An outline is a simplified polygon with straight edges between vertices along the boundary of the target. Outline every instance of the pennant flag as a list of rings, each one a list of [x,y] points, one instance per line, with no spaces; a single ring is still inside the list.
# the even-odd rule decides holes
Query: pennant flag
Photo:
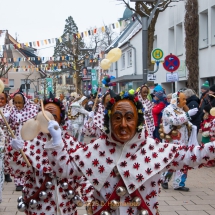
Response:
[[[37,42],[37,46],[40,47],[40,44],[38,40]]]
[[[36,46],[36,42],[33,42],[33,46]]]
[[[105,27],[103,25],[101,29],[103,33],[104,31],[105,33]]]
[[[77,36],[78,38],[79,40],[81,36],[79,32],[78,32]]]
[[[44,44],[43,40],[42,39],[41,42],[40,40],[42,47]]]
[[[54,43],[56,41],[55,38],[52,38],[52,43]]]
[[[118,23],[119,22],[115,23],[116,28],[120,27],[119,26]]]
[[[86,38],[87,36],[87,31],[84,32],[85,36]]]
[[[30,47],[32,47],[32,42],[29,42]]]
[[[89,29],[88,31],[88,35],[90,36],[91,35],[91,31]]]
[[[81,36],[83,39],[84,36],[83,32],[81,32]]]
[[[47,45],[48,44],[46,39],[45,41],[44,39],[44,43]]]
[[[97,33],[97,29],[95,27],[94,32],[95,35]]]
[[[122,26],[122,21],[119,21],[120,26]]]
[[[114,30],[115,28],[115,24],[113,22],[112,27]]]
[[[24,44],[27,46],[28,47],[29,46],[28,42]]]
[[[51,39],[48,39],[49,44],[51,44]]]
[[[62,43],[62,39],[63,38],[59,37],[59,42]]]

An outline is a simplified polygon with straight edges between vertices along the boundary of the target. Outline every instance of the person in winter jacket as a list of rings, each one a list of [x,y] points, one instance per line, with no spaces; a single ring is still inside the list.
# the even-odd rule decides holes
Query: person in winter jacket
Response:
[[[206,81],[201,87],[201,94],[199,107],[201,110],[203,114],[203,110],[205,106],[209,103],[208,93],[210,88],[208,81]],[[203,115],[202,113],[202,121],[203,119],[204,113]]]
[[[155,93],[154,101],[154,105],[152,109],[152,113],[154,121],[155,129],[153,133],[153,137],[159,139],[161,142],[160,136],[158,131],[159,129],[159,124],[161,123],[162,113],[162,112],[166,105],[165,106],[164,97],[164,93],[161,91],[159,91]]]
[[[201,122],[202,120],[202,116],[203,112],[202,111],[199,107],[200,103],[200,100],[196,95],[192,89],[188,89],[184,91],[185,96],[186,94],[187,107],[190,109],[198,108],[198,112],[193,116],[192,116],[190,121],[193,125],[197,126],[197,132],[199,131]]]

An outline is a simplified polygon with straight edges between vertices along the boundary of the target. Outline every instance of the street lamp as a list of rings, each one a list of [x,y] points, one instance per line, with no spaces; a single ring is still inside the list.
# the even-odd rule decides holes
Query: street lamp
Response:
[[[143,84],[147,83],[148,67],[148,28],[154,15],[157,8],[160,2],[164,0],[129,0],[132,2],[141,2],[152,3],[157,1],[157,2],[149,17],[147,14],[144,14],[146,15],[141,17],[142,31],[142,61],[143,79]]]

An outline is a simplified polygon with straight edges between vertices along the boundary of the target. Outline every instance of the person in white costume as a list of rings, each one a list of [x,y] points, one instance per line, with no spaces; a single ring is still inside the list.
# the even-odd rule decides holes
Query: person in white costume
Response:
[[[2,201],[2,193],[4,181],[4,158],[5,142],[5,138],[3,130],[2,130],[0,126],[0,204]]]
[[[54,161],[56,165],[52,167],[56,172],[59,177],[63,177],[70,178],[69,174],[70,170],[74,168],[74,162],[86,177],[93,185],[95,191],[88,201],[87,211],[88,215],[158,215],[158,197],[161,183],[160,172],[171,169],[176,170],[186,167],[202,166],[207,160],[215,157],[215,142],[208,143],[203,146],[191,146],[190,148],[175,144],[169,144],[157,142],[153,139],[145,135],[145,129],[143,129],[143,107],[137,96],[135,97],[127,93],[121,94],[110,100],[105,110],[104,123],[106,134],[83,148],[77,149],[74,153],[76,159],[72,159],[67,151],[63,149],[62,140],[55,145],[47,143],[45,147],[48,153],[49,160],[51,165]]]
[[[197,136],[197,130],[196,126],[192,125],[189,121],[199,110],[196,108],[185,111],[186,105],[186,97],[184,93],[178,91],[172,95],[171,104],[164,109],[162,118],[163,122],[162,126],[162,132],[164,133],[164,137],[168,137],[163,141],[166,143],[173,143],[182,145],[187,146],[191,145],[195,143],[198,145]],[[174,190],[183,191],[189,191],[189,188],[185,187],[185,183],[187,178],[187,173],[188,169],[184,168],[184,169],[176,171],[174,174],[173,185]],[[174,173],[170,171],[166,171],[162,177],[165,182],[161,184],[164,189],[168,189],[168,183]]]
[[[84,109],[84,107],[87,102],[87,97],[83,96],[81,98],[71,104],[69,109],[68,112],[68,117],[70,120],[70,125],[71,135],[76,138],[79,142],[82,142],[84,138],[83,132],[82,132],[84,124],[85,116],[88,116],[89,114],[89,112]]]

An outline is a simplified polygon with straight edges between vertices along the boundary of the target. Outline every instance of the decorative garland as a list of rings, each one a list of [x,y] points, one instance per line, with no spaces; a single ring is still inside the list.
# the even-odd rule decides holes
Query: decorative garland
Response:
[[[137,108],[138,116],[138,122],[136,130],[137,132],[141,132],[143,128],[143,124],[144,110],[142,103],[139,100],[137,96],[134,96],[130,94],[127,92],[121,92],[120,94],[113,98],[111,98],[107,105],[107,106],[104,113],[105,113],[104,118],[104,129],[107,134],[110,133],[109,125],[110,121],[111,111],[112,108],[115,103],[121,100],[125,100],[126,99],[132,101],[136,108]]]

